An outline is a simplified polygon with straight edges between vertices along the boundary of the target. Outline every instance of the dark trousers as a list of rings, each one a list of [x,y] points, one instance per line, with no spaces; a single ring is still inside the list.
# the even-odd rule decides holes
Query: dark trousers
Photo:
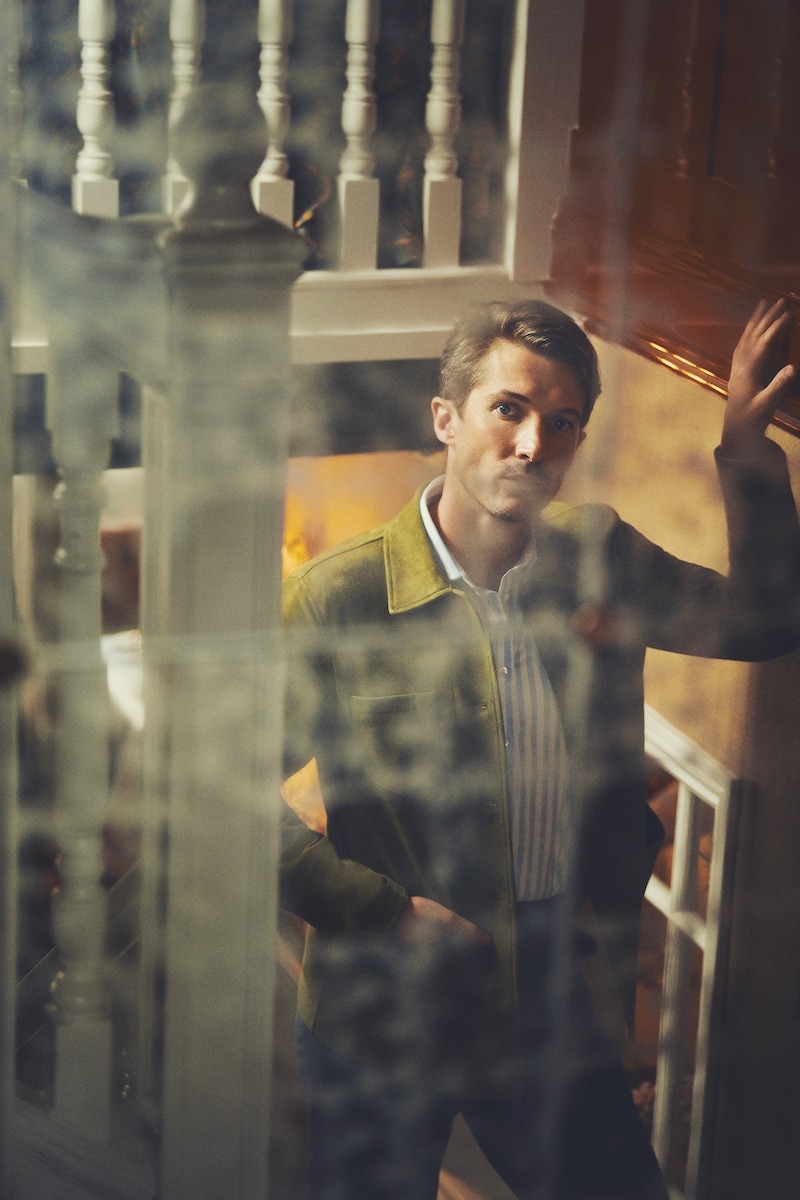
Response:
[[[440,1094],[416,1081],[413,1071],[384,1071],[372,1061],[335,1053],[297,1020],[297,1048],[308,1102],[312,1200],[436,1200],[439,1170],[455,1116],[460,1112],[489,1162],[520,1200],[666,1200],[667,1194],[645,1131],[633,1104],[629,1084],[614,1052],[599,1027],[569,944],[558,953],[558,903],[546,901],[518,905],[519,984],[518,998],[521,1027],[521,1100],[503,1101]],[[568,964],[560,973],[554,963]]]

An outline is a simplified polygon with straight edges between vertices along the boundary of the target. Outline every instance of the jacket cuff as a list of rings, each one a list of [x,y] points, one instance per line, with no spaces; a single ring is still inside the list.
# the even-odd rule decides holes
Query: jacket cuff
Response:
[[[786,458],[782,449],[768,437],[764,437],[757,454],[746,457],[738,457],[726,453],[721,445],[714,450],[715,462],[720,470],[760,475],[777,484],[782,483],[786,476]]]

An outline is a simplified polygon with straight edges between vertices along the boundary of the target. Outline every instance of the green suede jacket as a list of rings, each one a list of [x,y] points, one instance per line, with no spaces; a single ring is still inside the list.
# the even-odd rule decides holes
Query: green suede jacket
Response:
[[[309,1028],[331,1045],[373,1050],[382,1061],[412,1059],[440,1085],[505,1091],[508,1080],[498,1065],[512,1060],[516,1043],[514,889],[506,795],[506,767],[498,688],[490,649],[471,604],[444,576],[421,522],[418,495],[394,520],[305,564],[284,585],[289,677],[285,740],[287,776],[315,756],[328,817],[327,837],[312,832],[287,808],[283,827],[282,904],[310,924],[298,997],[300,1013]],[[590,897],[628,1017],[632,1016],[639,909],[657,844],[644,798],[643,663],[647,646],[688,654],[753,660],[774,657],[800,644],[800,532],[782,452],[771,442],[759,468],[718,460],[729,531],[730,571],[727,577],[668,555],[604,506],[550,505],[536,531],[537,557],[529,570],[523,608],[555,692],[576,780],[574,903]],[[444,943],[422,954],[395,941],[390,933],[409,894],[427,896],[468,917],[492,936],[489,953]],[[604,635],[591,646],[575,635],[576,615],[586,601],[587,587],[604,614]],[[471,1048],[458,1067],[441,1051],[435,1031],[455,1025]]]

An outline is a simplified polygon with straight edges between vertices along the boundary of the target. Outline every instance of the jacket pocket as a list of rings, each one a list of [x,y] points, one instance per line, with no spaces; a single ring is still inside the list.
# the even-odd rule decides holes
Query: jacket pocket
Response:
[[[447,714],[452,708],[452,699],[431,691],[385,696],[351,696],[351,705],[356,751],[366,766],[375,788],[381,792],[424,799],[436,796],[447,783],[447,767],[452,737],[447,725]]]

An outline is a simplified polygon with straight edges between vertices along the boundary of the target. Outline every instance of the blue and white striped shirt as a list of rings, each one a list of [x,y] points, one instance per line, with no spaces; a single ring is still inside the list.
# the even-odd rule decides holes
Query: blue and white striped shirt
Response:
[[[566,886],[567,860],[569,767],[562,725],[555,698],[533,637],[523,621],[518,594],[521,570],[535,561],[535,547],[531,544],[519,562],[504,575],[496,592],[472,584],[445,545],[429,509],[442,493],[444,476],[432,481],[421,496],[421,513],[426,532],[450,581],[459,585],[476,610],[489,641],[496,671],[505,736],[509,815],[517,900],[537,900],[559,893]]]

